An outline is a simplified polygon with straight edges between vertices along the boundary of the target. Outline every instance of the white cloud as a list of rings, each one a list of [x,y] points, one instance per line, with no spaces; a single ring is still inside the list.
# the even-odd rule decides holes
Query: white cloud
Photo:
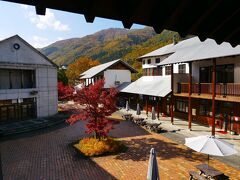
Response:
[[[60,20],[56,19],[55,15],[54,14],[51,10],[47,9],[46,12],[45,16],[37,15],[36,14],[34,10],[32,10],[27,6],[21,5],[22,8],[25,9],[26,13],[26,17],[34,24],[36,25],[36,27],[43,30],[44,29],[50,28],[59,31],[69,31],[70,29],[69,25],[65,24],[63,24]]]
[[[36,48],[42,48],[47,46],[52,43],[52,42],[47,39],[48,38],[37,36],[33,36],[32,39],[32,44],[31,42],[32,46],[34,46]]]
[[[58,37],[57,40],[60,41],[64,39],[63,37]]]

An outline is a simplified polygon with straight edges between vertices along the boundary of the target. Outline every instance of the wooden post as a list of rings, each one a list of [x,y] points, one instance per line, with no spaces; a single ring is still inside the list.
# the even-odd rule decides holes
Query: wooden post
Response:
[[[172,125],[173,124],[174,118],[174,109],[173,111],[174,103],[174,96],[173,98],[174,94],[174,74],[173,63],[171,66],[171,91],[172,89],[171,96],[171,103],[170,107],[171,121]]]
[[[149,96],[146,96],[146,113],[148,116],[148,104]]]
[[[192,102],[191,98],[192,92],[192,62],[189,62],[189,83],[188,90],[189,94],[188,99],[188,127],[191,131],[192,117]]]
[[[157,118],[159,119],[160,116],[159,115],[160,111],[158,110],[160,109],[159,106],[159,99],[161,98],[157,97],[156,96],[157,104]]]
[[[213,59],[213,63],[212,74],[212,136],[215,136],[215,103],[216,87],[216,59]]]

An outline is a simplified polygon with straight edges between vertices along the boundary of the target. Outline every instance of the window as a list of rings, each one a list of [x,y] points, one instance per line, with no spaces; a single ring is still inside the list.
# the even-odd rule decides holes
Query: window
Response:
[[[157,68],[153,68],[153,76],[159,75],[157,73],[158,68],[157,70]]]
[[[171,66],[166,66],[165,69],[165,75],[171,75],[171,68],[172,70]]]
[[[233,64],[229,64],[227,65],[217,65],[216,68],[216,83],[234,83],[234,66]],[[212,66],[207,66],[209,67],[200,67],[200,82],[203,83],[211,83],[212,79]]]
[[[162,66],[159,66],[157,67],[158,71],[158,75],[161,76],[162,76]]]
[[[210,116],[211,102],[210,102],[207,100],[201,100],[200,103],[199,111],[199,115],[206,116]]]
[[[145,64],[145,60],[142,60],[142,64]]]
[[[180,64],[178,67],[179,74],[185,74],[186,72],[186,64]]]
[[[156,65],[158,63],[160,63],[160,58],[156,58],[155,61]]]
[[[148,59],[147,62],[147,64],[151,64],[151,59]]]
[[[35,71],[33,70],[26,70],[8,69],[0,69],[0,89],[19,89],[34,88],[36,87],[35,80]]]
[[[188,111],[188,101],[183,99],[176,99],[176,103],[175,108],[176,106],[176,111],[187,113]]]

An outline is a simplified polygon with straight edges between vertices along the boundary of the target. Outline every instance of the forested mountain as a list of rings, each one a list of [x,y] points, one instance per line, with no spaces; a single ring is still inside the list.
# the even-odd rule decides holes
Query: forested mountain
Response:
[[[156,34],[153,29],[149,27],[144,27],[146,28],[133,30],[121,29],[117,29],[115,28],[103,30],[93,34],[80,38],[75,38],[64,40],[58,41],[40,50],[42,53],[49,57],[49,59],[59,65],[67,65],[71,63],[78,58],[82,56],[86,56],[94,60],[98,60],[102,63],[111,61],[120,58],[122,58],[128,62],[133,65],[136,58],[142,55],[158,48],[164,45],[172,42],[172,38],[175,34],[177,39],[180,39],[179,35],[175,32],[165,30],[160,34]]]

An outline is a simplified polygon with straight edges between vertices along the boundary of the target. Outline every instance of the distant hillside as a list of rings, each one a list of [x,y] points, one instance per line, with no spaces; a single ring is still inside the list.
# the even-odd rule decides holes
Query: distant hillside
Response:
[[[50,58],[51,60],[59,65],[67,65],[71,63],[76,59],[81,56],[87,56],[93,59],[97,59],[102,63],[117,59],[122,58],[126,60],[131,64],[133,64],[133,60],[137,57],[144,54],[149,52],[164,45],[172,42],[172,37],[177,34],[177,38],[179,38],[178,34],[174,32],[168,31],[164,31],[160,34],[156,34],[152,28],[146,27],[146,28],[134,30],[120,29],[108,29],[97,32],[97,33],[80,38],[75,38],[64,40],[58,41],[42,49],[41,48],[41,52]]]

